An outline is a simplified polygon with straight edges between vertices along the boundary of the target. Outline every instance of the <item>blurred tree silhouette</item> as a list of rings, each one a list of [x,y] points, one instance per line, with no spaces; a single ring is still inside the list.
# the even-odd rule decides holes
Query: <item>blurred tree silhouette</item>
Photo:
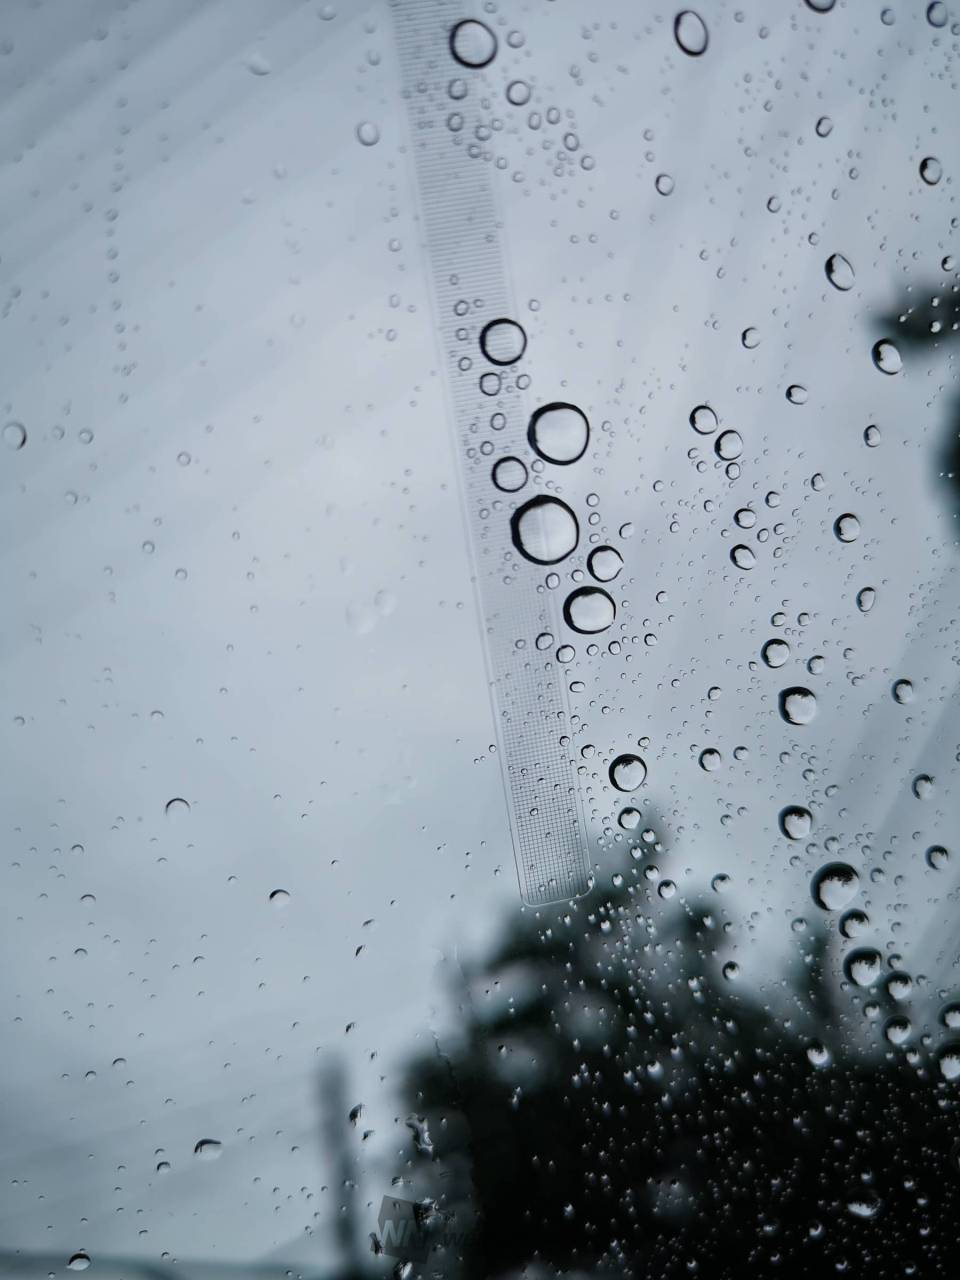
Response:
[[[733,1277],[806,1276],[826,1269],[856,1276],[947,1276],[960,1258],[960,1176],[955,1145],[959,1130],[954,1092],[926,1055],[862,1036],[863,1004],[875,999],[881,1027],[885,993],[840,991],[832,945],[823,931],[802,933],[796,973],[764,985],[778,997],[763,1004],[731,965],[733,930],[720,894],[709,904],[664,900],[664,882],[648,864],[631,866],[611,892],[597,890],[565,911],[518,915],[489,964],[464,976],[457,997],[463,1025],[458,1045],[413,1063],[406,1083],[414,1114],[408,1122],[421,1136],[403,1176],[447,1232],[477,1229],[467,1249],[444,1243],[429,1259],[424,1272],[480,1277],[532,1270],[614,1271],[642,1277],[690,1276]]]

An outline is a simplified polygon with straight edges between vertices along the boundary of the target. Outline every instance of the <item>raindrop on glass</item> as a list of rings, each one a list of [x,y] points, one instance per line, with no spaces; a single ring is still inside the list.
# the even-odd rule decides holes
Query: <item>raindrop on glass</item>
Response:
[[[209,1162],[218,1159],[222,1152],[222,1144],[219,1140],[209,1139],[201,1139],[195,1144],[194,1151],[195,1156],[200,1160]]]
[[[589,438],[589,423],[582,411],[574,405],[563,402],[554,402],[538,408],[531,417],[528,429],[528,441],[535,452],[546,461],[560,465],[568,465],[580,459],[586,451]]]
[[[683,10],[676,15],[674,22],[674,35],[677,44],[682,51],[692,57],[701,56],[706,50],[708,46],[708,32],[705,24],[699,15],[693,10]]]
[[[612,598],[604,591],[598,588],[586,587],[573,591],[563,604],[563,615],[568,626],[583,634],[593,634],[607,629],[615,621],[616,607]]]
[[[492,469],[492,479],[495,486],[503,492],[515,492],[522,488],[526,483],[528,476],[526,465],[519,459],[514,457],[506,457],[499,460]]]
[[[593,577],[602,582],[608,582],[614,580],[620,572],[623,566],[623,558],[615,548],[607,546],[602,546],[593,550],[588,557],[588,568]]]
[[[190,812],[190,804],[184,799],[180,797],[174,797],[167,801],[164,809],[165,815],[169,818],[176,819],[181,818]]]
[[[25,427],[20,423],[12,420],[4,425],[2,432],[3,445],[11,451],[17,451],[23,448],[27,439],[27,433]]]
[[[790,656],[790,648],[787,642],[778,638],[774,638],[766,642],[762,648],[761,655],[766,665],[771,668],[779,668],[787,662]]]
[[[833,530],[836,538],[840,541],[846,543],[851,543],[859,537],[861,530],[859,519],[852,513],[844,513],[835,520]]]
[[[832,255],[826,260],[825,269],[827,279],[838,291],[849,291],[855,283],[855,274],[853,268],[848,259],[841,254],[837,253]]]
[[[472,19],[459,21],[451,30],[449,42],[452,55],[461,65],[472,68],[481,68],[490,64],[497,53],[497,39],[493,32],[482,22]]]
[[[942,176],[942,166],[940,161],[936,157],[928,156],[921,161],[919,168],[919,172],[922,179],[928,186],[934,186],[938,184]]]
[[[873,985],[879,978],[882,972],[882,958],[880,952],[873,948],[860,948],[852,951],[845,958],[843,967],[846,978],[857,986],[863,988],[867,988]]]
[[[750,570],[755,566],[756,560],[755,554],[750,548],[743,544],[738,544],[731,549],[730,558],[735,565],[742,570]]]
[[[609,766],[609,777],[612,784],[619,791],[629,793],[639,788],[645,780],[647,775],[647,769],[645,763],[640,757],[630,753],[617,756]]]
[[[820,868],[813,877],[811,883],[811,894],[814,902],[824,910],[832,912],[840,911],[847,907],[858,891],[860,882],[859,875],[853,867],[844,862],[831,862]]]
[[[368,147],[375,145],[379,141],[380,135],[378,127],[373,123],[369,121],[363,121],[356,127],[356,135],[361,144]]]
[[[812,813],[807,808],[798,805],[786,806],[780,813],[778,819],[781,832],[790,840],[799,841],[806,839],[811,833],[813,825]]]
[[[499,318],[487,323],[482,329],[479,340],[481,349],[484,355],[491,363],[501,366],[511,365],[521,358],[525,350],[527,341],[525,332],[521,325],[512,319]]]
[[[902,368],[902,359],[898,348],[890,339],[881,339],[872,347],[872,357],[875,367],[885,374],[892,376],[898,374]]]
[[[579,539],[579,527],[575,516],[568,506],[557,498],[538,496],[523,504],[511,517],[511,533],[514,546],[528,559],[537,564],[554,564],[566,558],[577,546]]]
[[[743,448],[743,442],[739,433],[734,430],[726,430],[717,437],[714,447],[717,455],[721,460],[728,461],[736,459],[741,455]]]
[[[939,845],[935,845],[928,848],[925,855],[925,859],[928,865],[932,870],[939,871],[945,870],[949,861],[949,851],[944,847]]]
[[[88,1254],[84,1251],[78,1251],[71,1256],[67,1263],[68,1269],[75,1271],[83,1271],[89,1268],[91,1264],[91,1260]]]
[[[815,718],[817,711],[817,703],[815,695],[808,689],[801,687],[791,687],[780,692],[779,699],[780,714],[785,721],[792,725],[807,725]]]
[[[690,425],[700,434],[712,434],[718,427],[718,418],[714,410],[706,405],[699,405],[692,410],[689,416]]]
[[[895,701],[900,704],[906,704],[913,701],[914,693],[914,689],[912,683],[909,679],[900,679],[895,682],[892,688],[892,695]]]

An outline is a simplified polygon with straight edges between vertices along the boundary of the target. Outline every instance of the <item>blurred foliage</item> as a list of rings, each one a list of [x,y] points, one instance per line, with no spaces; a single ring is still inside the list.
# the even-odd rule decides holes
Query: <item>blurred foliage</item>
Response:
[[[771,1277],[836,1273],[873,1277],[954,1275],[960,1253],[960,1171],[955,1086],[941,1079],[927,1052],[908,1061],[909,1046],[893,1049],[879,1030],[894,1005],[883,991],[842,991],[826,932],[799,933],[795,971],[785,976],[734,973],[735,938],[722,893],[707,902],[664,901],[648,864],[632,866],[612,893],[598,889],[565,912],[526,912],[514,921],[488,964],[462,975],[456,998],[463,1029],[457,1044],[413,1062],[406,1082],[415,1126],[428,1126],[432,1148],[421,1145],[403,1173],[411,1195],[436,1204],[435,1217],[476,1233],[471,1248],[440,1247],[422,1273],[465,1276],[610,1271],[642,1277]],[[863,1018],[863,1004],[878,1002],[876,1024]]]

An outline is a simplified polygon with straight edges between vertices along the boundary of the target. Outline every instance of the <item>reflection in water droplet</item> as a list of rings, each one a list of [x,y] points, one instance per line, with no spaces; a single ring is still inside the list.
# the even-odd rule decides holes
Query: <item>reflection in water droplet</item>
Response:
[[[890,376],[898,374],[902,368],[902,359],[898,348],[890,339],[881,339],[872,347],[872,357],[875,367],[882,372]]]
[[[171,818],[179,818],[184,816],[190,812],[190,805],[186,800],[180,797],[174,797],[165,804],[165,814]]]
[[[935,845],[928,848],[925,856],[927,864],[932,870],[939,871],[945,870],[948,864],[950,855],[947,849],[940,845]]]
[[[210,1161],[218,1159],[222,1152],[222,1144],[219,1140],[209,1139],[201,1139],[196,1144],[194,1148],[194,1154],[201,1160],[206,1161]]]
[[[728,981],[733,981],[740,977],[740,966],[734,961],[728,961],[723,965],[722,972],[723,977]]]
[[[871,424],[866,427],[863,434],[864,442],[867,447],[873,448],[879,445],[881,438],[881,434],[879,428],[875,425]]]
[[[766,642],[762,648],[761,655],[766,665],[771,668],[779,668],[787,662],[790,656],[790,648],[787,642],[778,638],[774,638]]]
[[[934,186],[939,182],[942,176],[942,166],[940,161],[936,157],[930,156],[924,158],[921,162],[919,168],[920,175],[922,179],[927,185]]]
[[[817,703],[815,695],[808,689],[801,687],[791,687],[780,692],[779,699],[780,714],[785,721],[792,725],[805,725],[810,723],[815,717],[817,713]]]
[[[945,1005],[941,1011],[940,1018],[943,1025],[950,1029],[956,1029],[960,1028],[960,1004],[953,1003]]]
[[[759,331],[753,327],[747,327],[742,331],[741,338],[741,342],[744,348],[750,350],[754,349],[759,345],[760,339]]]
[[[930,799],[934,793],[935,787],[934,779],[930,775],[924,774],[919,774],[913,779],[912,786],[912,790],[914,795],[917,799],[925,801]]]
[[[632,792],[641,786],[647,777],[647,769],[644,761],[639,757],[633,754],[628,753],[617,756],[609,766],[609,777],[612,784],[616,789],[622,792]]]
[[[700,434],[710,434],[715,431],[718,425],[718,418],[714,410],[706,405],[699,405],[692,410],[689,416],[690,425]]]
[[[808,393],[806,388],[799,384],[791,384],[786,391],[786,397],[789,402],[796,405],[801,405],[807,402],[808,397]]]
[[[27,439],[27,433],[25,427],[20,423],[13,420],[4,425],[2,432],[2,438],[4,446],[12,451],[23,449]]]
[[[615,548],[607,546],[602,546],[593,550],[588,557],[588,568],[593,577],[602,582],[608,582],[614,580],[620,572],[623,566],[623,558]]]
[[[960,1044],[956,1043],[945,1046],[938,1055],[938,1063],[941,1074],[947,1081],[953,1081],[960,1078]]]
[[[676,42],[680,49],[691,57],[701,56],[707,49],[709,40],[706,25],[698,14],[692,10],[683,10],[676,15],[674,22],[674,34]]]
[[[847,1202],[847,1209],[853,1216],[864,1219],[871,1219],[877,1216],[882,1207],[882,1201],[873,1193],[861,1193]]]
[[[720,752],[713,748],[707,748],[700,753],[699,760],[700,767],[705,771],[710,772],[718,770],[721,766],[722,762],[722,757]]]
[[[574,405],[563,402],[554,402],[538,408],[531,417],[528,429],[528,441],[535,452],[546,461],[561,465],[568,465],[580,459],[586,451],[589,438],[589,423],[582,411]]]
[[[863,613],[868,613],[874,606],[876,599],[876,592],[874,588],[870,587],[865,587],[858,592],[856,598],[857,607]]]
[[[726,430],[718,436],[714,444],[715,451],[720,459],[727,461],[735,459],[741,455],[743,448],[743,442],[739,433],[734,430]]]
[[[592,634],[606,629],[615,621],[616,607],[612,598],[604,591],[598,588],[584,587],[573,592],[567,598],[563,606],[564,619],[571,628],[583,634]]]
[[[824,910],[833,912],[842,910],[854,899],[859,887],[859,875],[853,867],[843,862],[831,862],[820,868],[813,877],[811,883],[811,894],[815,903]]]
[[[835,520],[833,528],[836,537],[840,542],[851,543],[859,537],[861,529],[858,517],[852,513],[844,513]]]
[[[499,460],[492,469],[492,479],[495,486],[503,492],[515,492],[522,488],[527,482],[528,474],[526,466],[520,459],[513,457],[506,457]]]
[[[896,702],[902,704],[906,704],[913,701],[914,693],[914,689],[911,681],[907,679],[900,679],[893,684],[892,691],[893,698]]]
[[[558,499],[540,495],[525,503],[511,517],[511,533],[514,546],[528,559],[538,564],[554,564],[565,558],[576,548],[579,538],[579,527],[575,516],[568,506]]]
[[[870,923],[869,918],[864,911],[854,908],[844,914],[841,918],[839,928],[842,935],[850,940],[864,935],[869,928]]]
[[[501,366],[510,365],[518,361],[525,351],[527,339],[523,327],[515,321],[505,318],[498,318],[487,323],[481,331],[479,341],[482,352],[490,362]]]
[[[845,959],[843,965],[845,976],[858,987],[865,988],[872,986],[880,977],[882,970],[882,958],[880,952],[873,948],[860,948],[850,952]]]
[[[75,1271],[82,1271],[88,1269],[91,1264],[91,1260],[88,1254],[84,1251],[78,1251],[71,1256],[67,1263],[68,1269]]]
[[[901,1015],[897,1015],[888,1019],[884,1027],[884,1034],[889,1043],[899,1046],[907,1042],[912,1034],[912,1025],[908,1018]]]
[[[839,291],[849,291],[855,283],[855,275],[853,267],[847,258],[838,253],[830,256],[827,260],[825,266],[826,275],[830,283]]]
[[[451,30],[449,44],[452,55],[463,66],[474,68],[481,68],[493,61],[497,51],[497,40],[492,30],[483,23],[473,19],[459,21]]]
[[[363,146],[373,146],[379,141],[380,135],[378,127],[373,123],[369,121],[363,121],[356,127],[356,136]]]
[[[626,807],[619,813],[618,820],[619,826],[624,830],[635,830],[639,824],[642,816],[638,809],[631,807]]]
[[[753,568],[756,562],[756,558],[754,553],[750,548],[743,544],[738,544],[731,549],[730,558],[735,565],[742,570],[749,570]]]
[[[807,1048],[806,1052],[808,1059],[815,1068],[822,1069],[830,1065],[832,1059],[829,1051],[820,1041],[814,1041]]]
[[[780,828],[783,835],[792,840],[799,841],[807,838],[811,834],[813,823],[812,814],[807,808],[797,805],[784,807],[778,818]]]

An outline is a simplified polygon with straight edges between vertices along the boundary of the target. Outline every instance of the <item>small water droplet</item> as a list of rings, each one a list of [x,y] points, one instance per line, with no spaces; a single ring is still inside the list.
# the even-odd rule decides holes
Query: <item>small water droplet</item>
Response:
[[[644,761],[640,757],[630,753],[626,753],[615,758],[610,765],[608,772],[611,783],[619,791],[629,793],[639,788],[645,781],[647,774],[647,768]]]
[[[806,388],[799,384],[791,384],[787,389],[785,394],[788,402],[797,405],[801,405],[807,402],[808,397],[808,393]]]
[[[284,908],[290,903],[290,895],[285,889],[275,889],[269,893],[269,902],[276,908]]]
[[[815,130],[818,136],[822,138],[828,137],[831,133],[833,129],[833,123],[830,117],[824,116],[818,119],[815,126]]]
[[[741,342],[744,348],[750,350],[754,349],[759,345],[760,339],[759,331],[754,327],[746,327],[741,334]]]
[[[826,13],[832,10],[837,0],[806,0],[807,6],[816,13]]]
[[[91,1260],[88,1254],[84,1251],[78,1251],[71,1256],[67,1263],[68,1269],[75,1271],[83,1271],[89,1268],[91,1264]]]
[[[856,603],[860,612],[867,613],[873,608],[876,600],[876,592],[874,588],[870,587],[865,587],[858,592],[856,598]]]
[[[877,447],[881,439],[881,434],[879,428],[875,425],[871,424],[865,428],[863,435],[865,446],[872,448]]]
[[[361,144],[368,147],[376,145],[380,138],[380,131],[375,123],[368,121],[361,121],[356,128],[356,135]]]
[[[701,17],[693,10],[683,10],[676,15],[674,22],[674,34],[677,45],[683,52],[692,57],[699,57],[706,51],[709,41],[708,32],[705,24]]]
[[[849,291],[855,283],[855,275],[853,267],[847,258],[841,254],[835,253],[826,260],[825,269],[827,279],[838,291]]]
[[[788,660],[790,656],[790,648],[787,642],[778,638],[773,638],[764,644],[761,651],[762,658],[767,666],[774,669],[783,666]]]
[[[589,439],[589,424],[585,414],[576,406],[563,402],[554,402],[538,408],[531,417],[527,433],[530,446],[543,460],[560,465],[569,465],[579,460],[586,451]]]
[[[927,849],[925,857],[927,864],[932,870],[939,871],[945,870],[948,864],[950,855],[948,850],[944,847],[940,845],[934,845]]]
[[[848,939],[852,939],[863,936],[869,928],[870,924],[869,918],[864,911],[854,908],[844,914],[840,919],[839,928],[842,935]]]
[[[699,761],[700,766],[704,771],[711,772],[718,770],[722,764],[722,757],[720,752],[714,748],[708,748],[700,752]]]
[[[190,811],[191,806],[186,800],[180,797],[174,797],[166,802],[164,810],[166,817],[173,819],[178,819],[187,815]]]
[[[741,454],[743,449],[743,440],[736,430],[726,430],[717,437],[714,447],[717,455],[721,460],[728,461],[738,458]]]
[[[663,196],[668,196],[673,193],[675,186],[674,180],[672,176],[665,173],[660,173],[655,180],[655,188],[658,193]]]
[[[575,516],[569,507],[559,499],[539,495],[521,506],[511,517],[511,532],[514,545],[521,554],[534,563],[546,565],[559,562],[572,553],[579,541],[579,527]]]
[[[642,817],[640,811],[632,807],[626,807],[618,814],[618,824],[622,829],[631,831],[636,829],[639,825]]]
[[[497,39],[493,32],[486,24],[474,19],[467,19],[459,22],[452,28],[449,40],[450,50],[453,56],[461,65],[472,68],[481,68],[491,64],[497,52]]]
[[[3,445],[11,451],[17,451],[23,448],[27,439],[27,433],[25,427],[20,423],[12,420],[4,425],[2,432]]]
[[[926,17],[929,24],[935,28],[942,28],[946,26],[948,19],[948,12],[946,4],[941,0],[933,0],[933,2],[928,4],[926,11]]]
[[[953,1081],[960,1078],[960,1043],[955,1043],[946,1046],[940,1050],[938,1057],[938,1063],[941,1074],[947,1081]]]
[[[904,678],[896,681],[892,687],[892,695],[895,701],[900,704],[907,704],[913,701],[914,695],[914,688],[910,680]]]
[[[931,798],[935,789],[935,781],[932,776],[925,774],[919,774],[913,779],[912,786],[912,791],[915,797],[919,800],[925,801]]]
[[[260,77],[270,74],[272,67],[268,60],[260,52],[252,52],[245,60],[244,65],[249,72],[254,75]]]
[[[531,90],[529,84],[522,80],[516,80],[507,85],[506,91],[506,95],[508,102],[515,106],[523,106],[529,101],[531,94]]]
[[[602,589],[590,587],[583,587],[571,593],[564,602],[563,613],[566,623],[574,630],[584,634],[592,634],[605,630],[614,622],[616,615],[616,607],[612,598]]]

